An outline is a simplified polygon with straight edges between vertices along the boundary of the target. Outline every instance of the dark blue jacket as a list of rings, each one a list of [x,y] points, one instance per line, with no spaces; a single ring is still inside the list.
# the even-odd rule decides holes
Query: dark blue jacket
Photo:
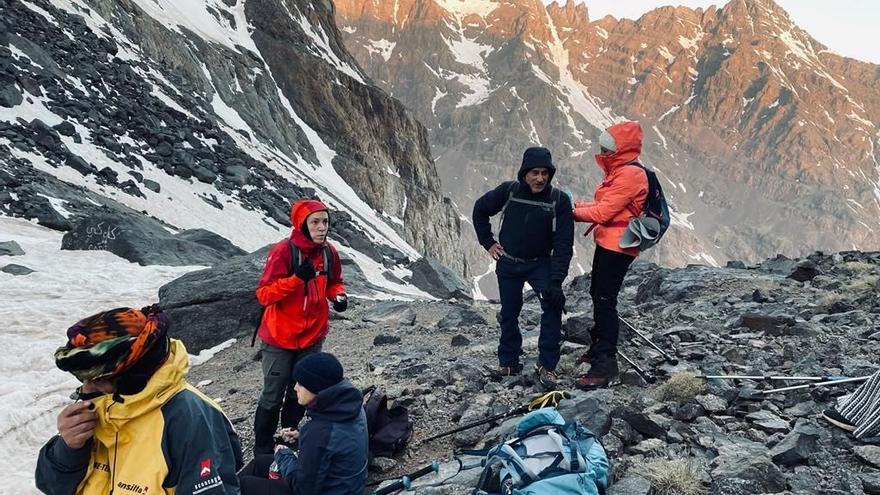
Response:
[[[291,487],[293,495],[349,495],[362,493],[366,484],[368,461],[368,433],[361,392],[346,379],[340,383],[320,392],[313,405],[308,407],[306,413],[310,420],[300,428],[299,451],[294,462],[280,463],[285,470],[281,474]]]
[[[556,206],[556,229],[554,234],[552,224],[553,215],[552,210],[517,202],[511,202],[507,207],[499,234],[499,241],[506,253],[517,258],[528,259],[551,256],[551,280],[560,283],[566,278],[573,251],[574,226],[570,196],[563,191],[553,192],[554,188],[549,183],[541,193],[533,194],[523,179],[529,167],[522,167],[518,174],[518,184],[513,181],[505,182],[482,196],[475,202],[473,210],[473,225],[480,244],[487,249],[496,242],[490,222],[490,217],[500,213],[506,202],[513,185],[514,197],[530,201],[545,203],[552,203],[554,197],[558,196]],[[550,165],[551,179],[556,169]]]

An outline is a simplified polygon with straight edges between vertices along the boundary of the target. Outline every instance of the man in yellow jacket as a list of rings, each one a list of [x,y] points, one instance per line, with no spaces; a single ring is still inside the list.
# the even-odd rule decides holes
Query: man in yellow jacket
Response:
[[[236,472],[242,465],[240,442],[230,422],[218,406],[184,380],[189,364],[186,350],[181,342],[168,337],[169,321],[155,306],[142,309],[120,308],[96,314],[75,324],[67,331],[68,343],[55,352],[56,366],[75,375],[83,384],[76,392],[77,401],[63,409],[58,417],[58,433],[41,449],[36,470],[36,487],[51,495],[149,495],[153,494],[184,495],[236,495],[240,493]]]

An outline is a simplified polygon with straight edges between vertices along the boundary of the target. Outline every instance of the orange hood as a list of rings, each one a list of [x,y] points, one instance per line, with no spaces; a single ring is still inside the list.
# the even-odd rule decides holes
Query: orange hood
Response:
[[[637,160],[641,152],[643,133],[642,129],[639,123],[635,121],[625,121],[607,128],[607,132],[614,138],[617,149],[615,153],[610,155],[595,155],[596,161],[599,167],[607,174],[611,173],[615,169],[633,161]]]

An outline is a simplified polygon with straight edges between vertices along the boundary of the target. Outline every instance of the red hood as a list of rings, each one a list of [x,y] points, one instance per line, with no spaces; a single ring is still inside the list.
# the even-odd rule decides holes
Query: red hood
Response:
[[[627,121],[613,125],[606,130],[614,139],[617,146],[617,150],[614,154],[605,156],[600,155],[596,155],[596,161],[600,168],[607,174],[611,173],[614,169],[638,159],[642,146],[643,132],[639,123],[635,121]]]
[[[291,239],[293,240],[297,247],[307,252],[317,248],[321,245],[316,243],[306,236],[302,231],[303,226],[307,217],[313,213],[321,211],[329,211],[327,206],[319,200],[301,200],[294,203],[291,208],[290,217],[292,225]]]

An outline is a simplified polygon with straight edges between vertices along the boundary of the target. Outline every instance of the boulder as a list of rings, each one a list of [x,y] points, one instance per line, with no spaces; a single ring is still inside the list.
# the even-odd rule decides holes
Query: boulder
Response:
[[[191,354],[217,345],[231,338],[250,338],[260,320],[262,308],[256,299],[255,290],[269,250],[268,246],[251,254],[235,257],[217,264],[212,268],[189,273],[159,288],[159,302],[172,321],[171,335],[183,341]]]
[[[22,276],[27,275],[35,271],[23,265],[13,264],[8,264],[0,268],[0,272],[2,272],[17,276]]]
[[[430,257],[424,257],[412,263],[408,268],[412,271],[411,283],[420,289],[435,297],[442,299],[458,298],[463,299],[471,299],[471,289],[458,275],[435,259]]]
[[[203,229],[189,229],[178,233],[176,237],[194,242],[208,247],[228,257],[238,256],[248,254],[246,251],[236,246],[229,240],[213,232]]]
[[[820,431],[817,428],[802,421],[799,421],[793,430],[786,435],[783,439],[770,450],[769,454],[772,460],[777,464],[788,466],[804,463],[808,458],[809,454],[815,450]]]
[[[713,462],[714,467],[711,472],[711,476],[716,483],[728,480],[743,480],[742,485],[748,485],[750,490],[742,493],[773,493],[782,491],[787,487],[784,475],[773,463],[762,446],[755,444],[732,444],[723,446],[718,449],[718,455]],[[712,493],[741,493],[737,491],[717,491],[714,482]]]
[[[612,485],[607,492],[608,495],[648,495],[652,493],[652,487],[650,482],[646,479],[637,475],[628,475]]]
[[[206,245],[170,234],[159,222],[150,218],[107,208],[90,216],[79,219],[73,229],[62,237],[62,250],[104,250],[141,265],[170,265],[174,266],[193,265],[211,265],[229,258],[226,254]],[[215,238],[212,242],[219,243]]]
[[[0,256],[17,256],[24,255],[25,253],[20,246],[16,241],[5,241],[0,243]]]
[[[862,445],[853,447],[853,452],[856,456],[859,459],[865,463],[876,468],[880,468],[880,446],[874,445]]]
[[[481,314],[471,308],[463,307],[452,307],[447,313],[438,323],[438,328],[442,329],[459,328],[465,326],[471,326],[486,325],[487,321]]]
[[[818,267],[813,261],[806,259],[797,263],[788,276],[788,278],[801,282],[811,281],[818,275],[821,273]]]
[[[562,325],[563,335],[563,340],[577,344],[589,346],[592,344],[590,332],[594,325],[592,317],[584,315],[569,317]]]

